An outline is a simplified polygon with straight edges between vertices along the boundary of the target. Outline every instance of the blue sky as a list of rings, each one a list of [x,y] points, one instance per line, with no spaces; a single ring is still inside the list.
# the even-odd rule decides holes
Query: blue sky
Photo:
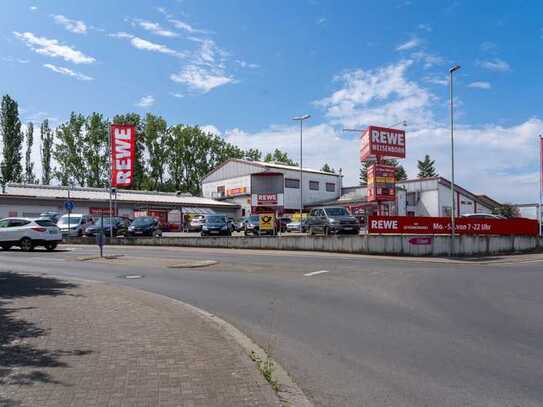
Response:
[[[1,16],[0,92],[12,95],[19,102],[24,121],[48,119],[65,120],[73,109],[86,114],[97,110],[109,116],[129,111],[158,113],[172,123],[198,124],[245,148],[256,147],[267,150],[280,146],[296,157],[299,149],[296,129],[289,117],[306,112],[313,116],[306,124],[304,162],[317,168],[325,161],[344,171],[346,184],[356,183],[358,175],[358,135],[342,133],[341,128],[408,122],[408,156],[404,163],[412,177],[416,175],[416,160],[428,153],[436,159],[440,174],[449,177],[447,117],[447,70],[453,63],[463,65],[456,77],[458,183],[476,192],[483,192],[502,200],[527,202],[537,200],[537,135],[543,132],[540,103],[543,85],[539,79],[543,60],[543,4],[536,1],[334,1],[312,0],[288,1],[95,1],[91,2],[6,0]]]

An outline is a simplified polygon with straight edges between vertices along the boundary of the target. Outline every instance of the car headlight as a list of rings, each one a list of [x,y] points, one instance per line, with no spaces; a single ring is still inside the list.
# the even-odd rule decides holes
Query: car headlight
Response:
[[[330,219],[329,222],[331,223],[335,223],[338,222],[334,219]]]

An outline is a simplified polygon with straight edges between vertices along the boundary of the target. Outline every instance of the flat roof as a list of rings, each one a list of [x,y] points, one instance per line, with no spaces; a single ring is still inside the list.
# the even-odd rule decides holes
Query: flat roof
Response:
[[[240,206],[232,203],[218,201],[208,198],[198,197],[173,193],[150,191],[137,191],[133,190],[117,189],[116,201],[121,202],[127,202],[141,204],[147,204],[192,207],[231,208],[237,208]],[[8,184],[6,187],[6,194],[0,194],[0,200],[2,197],[11,198],[48,199],[59,199],[66,200],[68,197],[68,187],[64,186],[52,186],[28,184]],[[70,189],[70,199],[76,200],[99,201],[109,201],[109,190],[101,188],[74,187]]]

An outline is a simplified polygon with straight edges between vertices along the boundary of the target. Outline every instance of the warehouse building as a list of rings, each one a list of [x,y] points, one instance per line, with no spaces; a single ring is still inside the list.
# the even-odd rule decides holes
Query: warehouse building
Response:
[[[26,185],[22,184],[8,184],[4,193],[0,195],[0,218],[9,217],[38,217],[42,212],[51,211],[61,213],[66,213],[64,206],[67,200],[73,201],[75,208],[71,212],[97,216],[103,213],[109,215],[110,196],[108,190],[93,188],[70,188],[58,186]],[[113,196],[112,205],[113,213],[122,216],[133,217],[146,215],[158,217],[166,228],[172,230],[179,230],[182,219],[186,220],[187,216],[212,214],[216,213],[234,217],[239,213],[239,206],[234,203],[225,202],[183,194],[126,190],[118,190]]]
[[[451,216],[451,182],[443,177],[431,177],[433,178],[415,179],[396,182],[396,197],[394,201],[381,203],[379,209],[377,202],[368,202],[368,191],[366,186],[343,187],[341,197],[336,200],[328,202],[325,205],[341,205],[347,207],[355,216],[364,217],[376,214],[406,216],[428,216],[432,217]],[[494,208],[499,207],[500,203],[487,196],[473,193],[462,187],[455,184],[454,191],[456,216],[475,213],[491,213]]]
[[[216,199],[233,203],[240,206],[242,216],[265,211],[272,211],[279,214],[294,213],[300,210],[300,191],[302,194],[304,207],[338,199],[341,195],[342,181],[342,175],[303,168],[300,180],[300,167],[281,164],[237,159],[233,159],[225,162],[208,174],[202,181],[203,197],[210,199]]]

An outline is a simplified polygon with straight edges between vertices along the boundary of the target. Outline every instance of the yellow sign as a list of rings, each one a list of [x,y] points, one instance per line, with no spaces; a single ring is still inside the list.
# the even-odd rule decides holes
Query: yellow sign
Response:
[[[259,227],[261,231],[264,230],[274,230],[275,217],[273,213],[261,213],[259,217]]]

